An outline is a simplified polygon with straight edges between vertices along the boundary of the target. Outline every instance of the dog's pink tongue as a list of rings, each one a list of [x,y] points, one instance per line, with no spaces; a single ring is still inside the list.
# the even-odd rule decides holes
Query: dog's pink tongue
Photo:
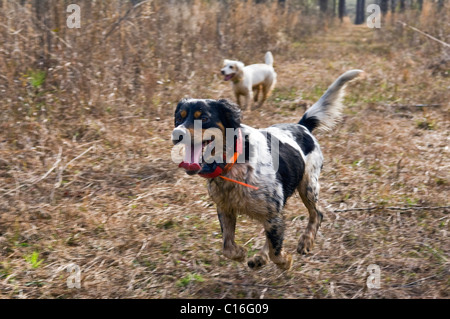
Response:
[[[202,146],[200,145],[192,145],[190,151],[188,150],[185,151],[185,157],[183,162],[179,164],[179,167],[181,167],[188,171],[197,171],[201,169],[200,165],[199,164],[200,158],[202,154]]]

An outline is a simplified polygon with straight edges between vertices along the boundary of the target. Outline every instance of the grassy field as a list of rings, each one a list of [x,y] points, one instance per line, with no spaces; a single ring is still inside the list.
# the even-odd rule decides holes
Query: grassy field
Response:
[[[173,127],[173,111],[177,101],[184,96],[203,98],[234,98],[229,83],[222,81],[219,72],[223,58],[240,58],[237,50],[209,53],[183,46],[182,51],[196,52],[178,65],[169,63],[165,73],[156,67],[165,63],[162,55],[158,61],[144,59],[138,63],[140,84],[133,87],[130,67],[112,69],[114,53],[106,57],[110,67],[86,63],[90,69],[79,68],[88,78],[73,73],[73,80],[58,75],[72,67],[57,60],[55,68],[47,72],[13,59],[0,61],[1,72],[0,127],[0,298],[450,298],[449,253],[449,211],[450,53],[440,44],[395,23],[374,30],[346,22],[308,32],[297,39],[269,32],[278,78],[277,87],[263,108],[243,113],[243,122],[254,127],[264,127],[277,123],[298,121],[306,109],[318,99],[330,83],[346,70],[356,68],[365,70],[365,76],[348,86],[343,120],[332,132],[316,134],[326,158],[321,178],[321,203],[326,212],[312,253],[306,256],[295,254],[297,242],[307,222],[307,211],[296,193],[284,208],[288,228],[284,247],[295,256],[291,271],[282,272],[271,263],[261,270],[252,271],[245,265],[222,257],[220,228],[214,205],[207,195],[204,179],[187,175],[172,162],[170,134]],[[250,257],[265,243],[262,226],[244,216],[239,216],[237,228],[237,243],[245,246]],[[449,41],[449,23],[433,24],[425,9],[420,26],[444,41]],[[381,267],[381,289],[366,288],[367,268],[372,263]],[[68,289],[69,264],[79,265],[81,272],[81,288]],[[242,51],[246,63],[262,62],[266,48]],[[129,24],[110,36],[132,49],[136,39],[126,37]],[[136,62],[119,60],[114,63],[127,66]],[[92,59],[101,59],[101,54],[93,48]],[[9,34],[8,50],[12,50],[13,35]],[[168,58],[175,59],[174,52],[168,51]],[[81,63],[72,57],[67,63]]]

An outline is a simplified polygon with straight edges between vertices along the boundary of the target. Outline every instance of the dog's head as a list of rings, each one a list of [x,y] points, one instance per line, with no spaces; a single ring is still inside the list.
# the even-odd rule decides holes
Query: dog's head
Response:
[[[226,58],[224,61],[223,67],[221,70],[222,75],[224,76],[224,80],[227,81],[236,78],[242,74],[245,64],[239,61],[227,60]]]
[[[182,99],[178,104],[175,111],[175,128],[172,133],[172,140],[175,145],[184,145],[184,154],[183,159],[179,166],[185,169],[187,174],[191,175],[196,174],[206,175],[218,166],[223,168],[227,162],[222,158],[229,148],[235,148],[235,139],[231,138],[232,142],[227,142],[227,131],[230,132],[229,128],[235,130],[240,127],[240,110],[238,106],[227,100],[223,99],[219,100],[205,99]]]

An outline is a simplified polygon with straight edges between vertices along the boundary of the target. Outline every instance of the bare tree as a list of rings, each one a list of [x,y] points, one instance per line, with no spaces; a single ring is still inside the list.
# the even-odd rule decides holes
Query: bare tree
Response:
[[[342,23],[343,19],[343,18],[346,14],[346,5],[345,0],[339,0],[338,8],[338,12],[339,18]]]
[[[286,4],[286,0],[278,0],[278,5],[283,8],[284,8]]]
[[[328,0],[319,0],[319,5],[321,13],[327,13],[328,9]]]
[[[422,11],[423,5],[423,0],[417,0],[418,10],[421,11]]]
[[[397,0],[391,0],[391,12],[394,13],[395,13],[397,5]]]
[[[383,16],[387,14],[388,10],[388,0],[381,0],[380,3],[380,8]]]
[[[365,0],[357,0],[356,9],[356,15],[355,24],[363,24],[365,20]]]
[[[406,5],[405,2],[407,0],[400,0],[400,9],[399,7],[400,12],[404,12],[405,10]]]
[[[49,15],[50,9],[50,5],[49,1],[34,0],[33,3],[35,18],[35,26],[39,33],[38,41],[39,45],[39,52],[37,52],[39,64],[40,67],[44,68],[48,68],[49,64],[51,48],[52,41],[50,31],[50,19]]]

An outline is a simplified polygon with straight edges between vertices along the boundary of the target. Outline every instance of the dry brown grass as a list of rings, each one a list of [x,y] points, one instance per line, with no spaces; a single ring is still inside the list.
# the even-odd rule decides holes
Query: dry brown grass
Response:
[[[60,30],[63,42],[52,36],[53,50],[44,69],[34,54],[39,45],[31,16],[11,2],[1,18],[10,29],[0,26],[2,44],[0,63],[0,128],[0,297],[7,298],[436,298],[450,297],[449,252],[449,209],[416,209],[449,205],[449,69],[442,63],[438,73],[432,66],[446,56],[440,45],[393,24],[376,31],[346,24],[312,36],[316,22],[299,18],[295,13],[275,13],[272,7],[238,7],[236,14],[223,15],[220,30],[230,32],[233,36],[217,34],[218,6],[199,1],[175,9],[155,1],[131,13],[105,40],[101,40],[128,8],[114,10],[112,2],[102,2],[103,11],[91,10],[92,20],[78,31]],[[334,131],[318,135],[325,158],[320,201],[327,211],[312,254],[306,257],[295,255],[293,270],[281,273],[272,263],[258,272],[222,257],[220,227],[202,178],[186,176],[170,160],[173,104],[183,96],[232,98],[231,87],[217,76],[223,58],[239,58],[247,62],[259,62],[267,49],[273,50],[279,79],[276,90],[262,109],[244,113],[244,123],[261,128],[276,123],[297,121],[305,110],[341,72],[355,67],[366,71],[367,78],[349,85],[344,118]],[[306,211],[297,195],[287,201],[286,214],[288,228],[284,247],[294,253],[298,238],[306,223]],[[238,220],[237,239],[252,255],[264,244],[260,226],[242,215]],[[448,42],[448,23],[437,23],[433,15],[416,26]],[[378,264],[381,268],[381,290],[366,290],[367,265]],[[66,266],[73,262],[82,268],[81,289],[68,289]],[[258,10],[265,12],[268,21],[253,19]],[[43,69],[46,73],[42,85],[33,85]],[[249,33],[235,41],[244,26],[250,27]],[[31,254],[38,253],[39,265],[30,263]],[[356,207],[379,207],[369,211],[351,211]],[[295,34],[304,24],[309,36]],[[433,20],[433,29],[426,29],[426,21]],[[402,17],[412,26],[415,18]],[[265,29],[262,39],[255,30]],[[387,207],[403,207],[411,209],[391,210]],[[252,12],[249,21],[244,12]]]

